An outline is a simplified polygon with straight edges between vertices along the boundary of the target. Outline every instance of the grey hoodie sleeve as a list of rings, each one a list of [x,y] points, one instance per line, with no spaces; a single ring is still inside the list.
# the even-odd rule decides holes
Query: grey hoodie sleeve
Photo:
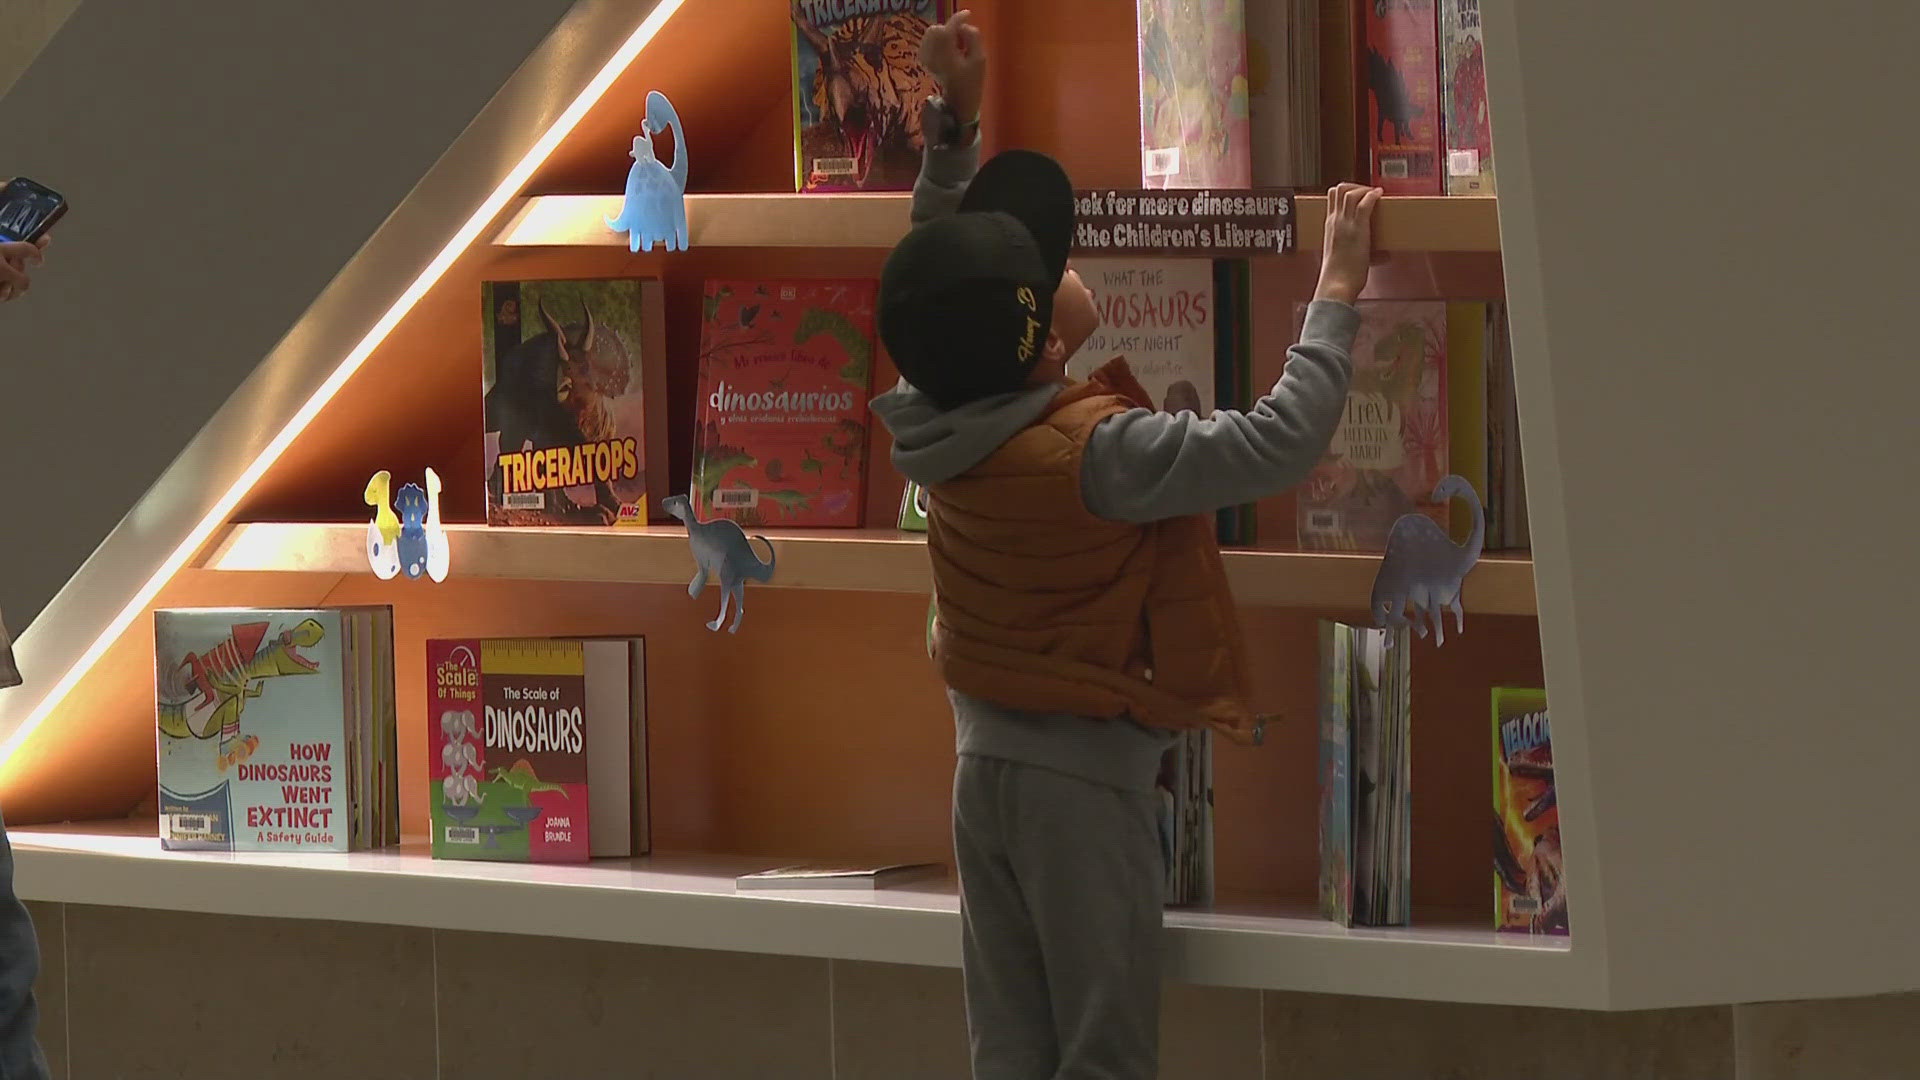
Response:
[[[914,226],[956,212],[967,187],[979,166],[979,140],[977,136],[965,147],[942,147],[929,144],[924,150],[922,167],[913,189],[911,217]],[[922,130],[931,132],[943,129],[946,107],[936,97],[924,104]]]
[[[1354,307],[1334,301],[1315,301],[1307,311],[1300,342],[1290,350],[1281,379],[1247,412],[1220,409],[1207,418],[1137,409],[1111,417],[1096,427],[1084,454],[1082,470],[1083,501],[1091,513],[1108,520],[1138,523],[1220,510],[1277,494],[1303,480],[1324,453],[1343,415],[1351,372],[1350,352],[1361,318]]]

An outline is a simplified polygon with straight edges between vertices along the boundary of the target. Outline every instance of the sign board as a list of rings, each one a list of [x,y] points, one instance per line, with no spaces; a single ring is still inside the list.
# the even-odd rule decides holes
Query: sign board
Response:
[[[1082,255],[1150,255],[1227,258],[1274,254],[1294,250],[1296,241],[1294,193],[1285,189],[1212,190],[1208,189],[1101,189],[1076,192],[1075,252]]]

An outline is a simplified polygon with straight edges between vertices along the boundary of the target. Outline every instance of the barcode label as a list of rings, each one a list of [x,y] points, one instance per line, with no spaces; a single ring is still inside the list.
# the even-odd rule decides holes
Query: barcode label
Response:
[[[716,489],[713,499],[714,507],[724,509],[743,509],[758,506],[758,490],[750,488]]]
[[[1340,516],[1337,511],[1327,510],[1315,510],[1309,512],[1308,519],[1309,527],[1314,530],[1337,531],[1340,527]]]
[[[1456,177],[1475,176],[1480,173],[1478,149],[1462,149],[1449,152],[1448,159],[1449,174]]]
[[[857,162],[853,157],[816,158],[814,169],[816,173],[826,176],[851,176],[857,171]]]
[[[1511,902],[1511,906],[1514,913],[1520,915],[1533,915],[1539,912],[1540,906],[1538,901],[1530,897],[1514,897]]]
[[[541,510],[545,508],[545,494],[540,492],[524,492],[507,494],[503,496],[502,502],[505,509],[522,510]]]
[[[1382,177],[1390,179],[1406,179],[1410,177],[1409,161],[1404,158],[1383,158],[1380,162],[1380,170]]]
[[[1178,146],[1144,150],[1142,154],[1142,172],[1144,177],[1178,176],[1180,169],[1180,150]]]
[[[445,841],[450,844],[476,844],[480,842],[480,834],[477,828],[469,826],[448,826],[445,830]]]
[[[175,835],[188,834],[200,834],[208,832],[210,828],[209,819],[204,815],[173,815],[171,819],[171,830]]]

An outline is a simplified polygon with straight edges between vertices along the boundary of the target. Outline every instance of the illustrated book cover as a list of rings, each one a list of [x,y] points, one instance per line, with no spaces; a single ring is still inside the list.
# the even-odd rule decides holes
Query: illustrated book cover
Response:
[[[330,609],[164,609],[154,613],[160,841],[167,850],[281,851],[346,851],[398,841],[397,780],[391,769],[393,714],[390,612],[372,608]]]
[[[922,153],[921,108],[926,98],[938,93],[937,83],[921,68],[917,52],[927,26],[945,20],[950,9],[947,0],[790,0],[789,18],[791,31],[796,189],[801,192],[910,191],[918,174]]]
[[[666,494],[665,353],[663,293],[659,281],[648,279],[496,281],[483,283],[483,346],[484,456],[489,524],[516,526],[642,526],[665,516],[657,507]]]
[[[1444,102],[1444,134],[1447,195],[1496,195],[1491,134],[1485,75],[1480,0],[1438,0],[1441,6],[1442,91]]]
[[[1136,0],[1136,18],[1141,126],[1142,186],[1148,188],[1246,188],[1252,181],[1244,0]]]
[[[1366,148],[1371,182],[1392,195],[1442,195],[1446,189],[1441,172],[1442,128],[1438,23],[1435,0],[1359,0],[1358,96],[1365,102],[1360,118],[1367,129],[1360,133],[1359,146]]]
[[[1451,511],[1432,502],[1432,493],[1449,465],[1449,403],[1446,384],[1447,304],[1441,301],[1363,301],[1356,305],[1363,317],[1352,351],[1353,372],[1345,414],[1329,447],[1300,490],[1297,501],[1297,541],[1304,550],[1382,552],[1394,522],[1406,512],[1424,512],[1446,529]],[[1305,304],[1296,310],[1296,327],[1304,320]]]
[[[1528,934],[1567,935],[1569,926],[1549,715],[1545,691],[1537,689],[1495,688],[1492,693],[1494,772],[1494,869],[1495,929]]]
[[[856,527],[861,525],[870,421],[867,407],[875,347],[876,282],[869,280],[794,280],[786,281],[710,281],[706,285],[690,499],[702,521],[724,516],[748,527]]]

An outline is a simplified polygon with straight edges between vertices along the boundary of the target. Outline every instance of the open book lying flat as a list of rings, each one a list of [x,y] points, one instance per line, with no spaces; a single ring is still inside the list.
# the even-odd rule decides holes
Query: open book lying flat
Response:
[[[741,876],[735,881],[738,890],[861,889],[880,889],[941,876],[946,869],[942,864],[924,863],[860,867],[814,864],[793,865]]]

